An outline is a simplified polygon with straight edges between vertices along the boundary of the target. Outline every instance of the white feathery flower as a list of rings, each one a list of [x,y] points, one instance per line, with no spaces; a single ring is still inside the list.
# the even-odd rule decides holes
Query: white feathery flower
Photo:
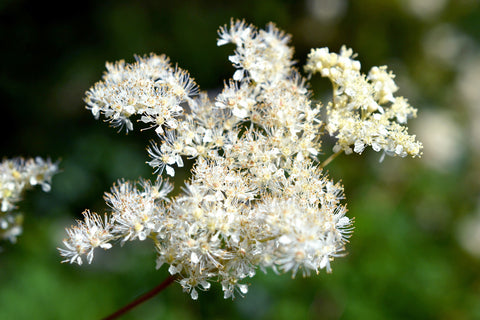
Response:
[[[122,60],[115,63],[106,63],[107,72],[103,75],[103,80],[96,83],[86,94],[85,103],[96,119],[102,113],[113,126],[126,127],[127,132],[134,129],[130,116],[139,115],[141,121],[157,128],[156,131],[159,135],[163,134],[163,127],[173,129],[177,124],[177,118],[183,114],[183,109],[180,105],[185,102],[190,102],[197,91],[197,86],[187,72],[177,67],[173,68],[165,55],[159,56],[152,54],[148,56],[136,56],[136,62],[132,64],[127,64]]]
[[[113,246],[109,242],[115,238],[110,232],[110,225],[107,216],[105,216],[105,221],[97,214],[87,210],[83,212],[84,219],[83,221],[77,220],[77,226],[73,226],[69,229],[66,229],[68,237],[63,242],[65,248],[59,248],[60,254],[66,259],[61,262],[78,263],[80,266],[83,262],[83,256],[86,255],[87,263],[92,263],[94,256],[94,250],[98,247],[105,249],[109,249]]]
[[[328,117],[326,127],[330,135],[337,137],[337,142],[334,148],[335,152],[342,150],[347,154],[353,152],[362,153],[366,146],[371,146],[376,151],[383,151],[386,155],[404,157],[408,155],[416,157],[421,155],[422,144],[415,140],[415,135],[409,135],[405,126],[408,117],[416,117],[416,110],[408,104],[406,99],[392,95],[399,89],[394,82],[394,74],[387,71],[385,66],[372,68],[367,76],[360,73],[360,64],[353,57],[352,50],[342,47],[341,54],[329,53],[327,48],[311,50],[305,69],[310,74],[318,73],[331,80],[334,90],[334,101],[327,106]]]
[[[398,88],[394,81],[395,75],[391,71],[387,72],[387,66],[375,67],[372,67],[368,74],[367,79],[371,82],[375,92],[375,98],[380,104],[384,104],[390,102],[395,102],[395,98],[393,94],[398,90]]]
[[[81,263],[84,253],[90,263],[95,246],[108,247],[111,240],[126,241],[152,239],[157,255],[157,269],[167,263],[169,273],[176,276],[180,285],[195,301],[201,291],[208,290],[213,282],[220,283],[226,299],[245,295],[249,290],[244,278],[253,277],[258,269],[307,275],[325,270],[331,272],[333,259],[343,255],[352,230],[353,219],[347,218],[342,185],[330,180],[323,170],[324,166],[340,153],[362,153],[368,146],[387,155],[420,156],[421,144],[408,134],[404,123],[417,112],[404,98],[393,96],[397,90],[393,74],[384,67],[373,67],[366,76],[360,72],[360,64],[352,50],[343,47],[338,55],[327,48],[313,49],[304,69],[311,75],[317,72],[331,80],[334,96],[332,102],[315,104],[306,79],[293,66],[293,48],[289,47],[290,36],[270,24],[263,30],[239,20],[232,20],[229,26],[220,27],[217,45],[235,44],[235,52],[227,58],[237,69],[219,94],[211,100],[205,92],[196,93],[196,86],[186,72],[172,67],[165,55],[137,58],[137,64],[129,65],[122,61],[107,65],[107,75],[87,93],[87,103],[94,116],[102,115],[115,124],[129,124],[130,116],[139,115],[141,121],[152,126],[160,137],[160,143],[152,143],[148,150],[151,159],[148,163],[159,177],[165,172],[172,177],[183,164],[183,156],[195,160],[191,176],[178,196],[166,198],[173,187],[160,179],[154,184],[143,180],[139,185],[120,180],[105,197],[112,212],[104,225],[96,216],[86,215],[85,221],[67,231],[70,238],[60,251],[67,261]],[[336,137],[335,153],[319,164],[325,133]],[[322,105],[326,106],[327,119],[321,111]],[[188,104],[188,111],[183,111],[182,104]]]
[[[58,163],[54,163],[49,159],[45,160],[39,157],[28,159],[20,158],[4,159],[0,164],[0,240],[8,240],[13,243],[15,242],[17,237],[22,233],[22,226],[23,218],[22,214],[13,211],[16,209],[16,203],[20,201],[25,191],[39,184],[44,192],[50,191],[51,187],[51,181],[54,174],[58,173]]]
[[[287,45],[291,37],[280,30],[272,23],[268,24],[266,30],[258,30],[255,26],[247,25],[242,21],[232,21],[229,29],[227,26],[221,27],[219,34],[220,38],[216,45],[222,45],[228,43],[232,43],[236,45],[235,55],[229,57],[229,59],[238,70],[234,73],[233,80],[237,81],[248,80],[252,80],[258,83],[263,83],[274,82],[287,76],[291,72],[293,49]]]
[[[164,170],[165,170],[168,175],[174,177],[175,171],[171,165],[175,164],[179,167],[183,167],[184,163],[182,158],[180,154],[183,150],[184,146],[181,140],[176,139],[175,135],[173,131],[167,131],[163,138],[163,142],[160,146],[153,142],[150,148],[148,148],[148,154],[151,156],[152,160],[146,163],[155,168],[155,172],[158,172],[160,176]]]
[[[217,46],[221,46],[230,43],[236,44],[245,41],[250,35],[253,30],[253,26],[247,25],[244,20],[238,20],[234,21],[232,18],[230,25],[230,29],[225,26],[221,27],[218,32],[219,38],[217,41]]]
[[[123,242],[137,239],[141,241],[145,240],[151,233],[159,228],[158,226],[163,213],[158,211],[162,209],[161,205],[166,199],[166,195],[172,190],[172,186],[168,183],[164,183],[162,180],[158,180],[156,184],[152,185],[149,181],[143,180],[139,184],[141,188],[137,188],[135,184],[127,181],[120,181],[112,187],[111,193],[105,193],[105,199],[108,205],[112,208],[111,229],[111,233],[116,235],[121,238]]]

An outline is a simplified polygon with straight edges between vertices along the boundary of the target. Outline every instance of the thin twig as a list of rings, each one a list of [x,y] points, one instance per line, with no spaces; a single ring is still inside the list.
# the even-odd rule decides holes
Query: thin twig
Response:
[[[333,160],[344,151],[342,150],[340,150],[335,153],[329,156],[326,160],[321,163],[319,167],[322,169],[325,167]]]
[[[145,301],[151,298],[160,292],[167,287],[177,279],[177,277],[172,275],[167,278],[160,284],[148,292],[127,305],[108,316],[102,319],[105,320],[110,320],[115,319],[120,316],[124,314],[133,308]]]

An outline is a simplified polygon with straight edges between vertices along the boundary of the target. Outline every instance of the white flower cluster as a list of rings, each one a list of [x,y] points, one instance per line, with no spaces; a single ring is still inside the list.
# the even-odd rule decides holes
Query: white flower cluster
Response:
[[[326,129],[330,134],[338,139],[334,148],[335,152],[343,151],[348,154],[352,152],[362,153],[366,146],[371,146],[376,152],[383,151],[382,159],[385,154],[392,156],[397,155],[403,157],[410,155],[414,157],[421,155],[422,144],[415,140],[415,135],[409,135],[404,125],[409,117],[416,117],[416,109],[409,105],[406,99],[402,97],[395,97],[394,94],[398,89],[394,81],[393,73],[387,71],[386,66],[371,68],[367,76],[360,72],[360,62],[354,59],[353,50],[342,47],[340,54],[330,53],[328,48],[312,49],[304,70],[310,74],[319,73],[324,77],[329,78],[332,84],[334,97],[327,107],[328,117],[326,121]]]
[[[342,255],[352,228],[352,220],[346,216],[342,186],[329,180],[319,161],[324,124],[320,119],[320,105],[312,104],[306,81],[292,66],[293,49],[287,45],[290,38],[270,23],[264,31],[242,21],[232,21],[231,25],[220,28],[218,45],[233,43],[236,47],[235,54],[228,58],[237,69],[232,78],[214,100],[210,100],[205,93],[194,90],[196,86],[186,73],[168,65],[166,58],[153,55],[140,59],[132,66],[121,62],[114,65],[107,64],[107,71],[102,82],[96,84],[87,94],[87,105],[96,117],[101,113],[116,125],[127,124],[127,130],[131,129],[131,116],[138,114],[141,120],[154,127],[160,141],[149,148],[150,164],[160,176],[154,185],[144,180],[138,184],[121,181],[104,197],[113,212],[103,220],[99,215],[85,211],[85,220],[67,230],[68,235],[60,252],[66,262],[81,264],[85,256],[92,263],[94,248],[110,249],[112,241],[153,240],[158,255],[157,267],[167,264],[172,275],[176,275],[180,284],[196,300],[199,290],[208,290],[213,282],[220,282],[226,298],[245,294],[249,287],[241,280],[254,276],[257,270],[308,274],[325,269],[330,272],[332,259]],[[186,184],[183,193],[173,198],[166,198],[173,187],[159,178],[163,171],[173,177],[176,167],[183,167],[183,157],[196,159],[191,178]],[[377,91],[371,91],[371,101],[388,99],[388,87],[381,87],[383,69],[379,69]],[[361,109],[369,110],[376,104],[365,98]],[[355,100],[354,110],[361,101]]]
[[[183,109],[180,104],[190,100],[190,95],[196,92],[196,86],[185,71],[177,67],[173,68],[166,56],[153,55],[142,57],[135,56],[137,63],[128,65],[122,60],[114,64],[106,63],[107,72],[103,75],[103,80],[98,82],[87,92],[85,101],[95,118],[102,114],[115,126],[126,127],[126,131],[134,129],[130,119],[131,115],[141,115],[141,121],[155,127],[158,134],[163,134],[163,126],[174,130],[177,126],[177,117],[183,114]]]
[[[47,192],[50,191],[50,185],[52,176],[58,172],[58,164],[52,163],[49,159],[45,160],[39,157],[26,160],[22,158],[4,159],[0,164],[0,198],[1,202],[0,211],[0,240],[8,240],[13,243],[22,232],[22,228],[23,216],[19,213],[14,211],[16,208],[16,203],[20,201],[24,191],[37,185],[41,185],[43,191]]]
[[[145,180],[139,181],[138,186],[126,181],[120,181],[112,187],[112,193],[105,193],[105,200],[112,209],[110,218],[106,216],[104,220],[97,214],[87,210],[83,213],[84,221],[77,220],[78,225],[66,230],[70,239],[63,241],[67,249],[59,249],[62,255],[68,258],[70,262],[83,264],[82,255],[86,255],[88,263],[93,262],[94,249],[98,247],[109,250],[112,246],[109,242],[119,238],[124,242],[137,239],[142,241],[154,234],[162,223],[165,213],[162,201],[168,202],[166,195],[172,190],[172,186],[160,179],[154,184]]]

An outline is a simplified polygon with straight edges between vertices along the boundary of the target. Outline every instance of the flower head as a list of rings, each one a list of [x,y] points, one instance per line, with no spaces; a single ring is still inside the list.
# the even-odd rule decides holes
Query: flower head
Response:
[[[249,289],[244,279],[254,276],[258,270],[308,275],[325,270],[330,273],[335,258],[343,255],[352,230],[353,219],[347,217],[342,186],[330,180],[319,162],[322,152],[322,139],[326,131],[337,138],[336,150],[361,153],[368,144],[377,151],[403,156],[420,154],[421,144],[406,133],[405,121],[417,112],[403,98],[393,96],[397,89],[393,74],[384,67],[374,68],[366,75],[360,74],[360,65],[350,49],[343,48],[340,54],[330,53],[327,48],[312,50],[305,70],[311,74],[318,72],[332,81],[335,99],[327,105],[328,120],[322,119],[321,104],[313,104],[306,79],[293,66],[293,49],[288,44],[291,37],[270,24],[262,31],[244,21],[232,21],[229,26],[220,27],[218,45],[235,44],[235,52],[229,59],[237,69],[214,99],[209,99],[204,91],[192,98],[194,85],[187,74],[171,67],[164,56],[139,59],[135,65],[128,66],[121,62],[109,66],[109,74],[87,94],[88,103],[94,115],[102,113],[112,121],[128,123],[130,115],[141,114],[140,121],[153,124],[160,139],[149,147],[150,164],[159,176],[165,171],[167,175],[174,176],[176,167],[182,167],[184,157],[196,160],[190,178],[180,194],[171,198],[165,198],[172,187],[159,180],[154,184],[144,181],[138,185],[120,180],[104,198],[112,210],[109,220],[102,224],[97,216],[85,215],[86,222],[68,231],[70,239],[65,241],[67,249],[60,252],[71,262],[82,263],[81,256],[86,253],[89,263],[96,245],[107,248],[112,240],[126,241],[152,239],[157,255],[157,269],[167,263],[170,274],[176,276],[184,290],[197,300],[199,291],[208,290],[213,282],[220,283],[226,299],[245,295]],[[127,96],[133,99],[131,104],[112,88],[130,91]],[[180,103],[188,103],[188,112],[179,109]]]
[[[109,242],[115,238],[110,232],[111,226],[106,216],[105,221],[97,214],[87,210],[83,212],[84,220],[77,220],[77,226],[73,226],[69,229],[66,229],[68,237],[63,242],[65,248],[59,248],[60,254],[66,259],[61,262],[78,263],[80,266],[83,262],[82,256],[86,254],[88,263],[92,263],[95,248],[99,247],[105,249],[109,249],[113,246]]]
[[[134,115],[140,116],[140,121],[156,128],[156,131],[160,136],[165,128],[174,129],[177,125],[177,118],[183,114],[182,103],[188,103],[197,92],[196,84],[189,76],[187,72],[177,67],[172,67],[167,56],[151,54],[147,56],[136,56],[136,62],[132,64],[126,64],[124,60],[106,64],[107,72],[103,75],[103,80],[96,83],[86,94],[87,109],[91,110],[96,119],[102,114],[115,126],[126,127],[127,132],[133,129],[133,124],[130,118]]]
[[[342,47],[340,54],[330,53],[328,48],[313,49],[309,55],[305,70],[311,74],[319,73],[324,77],[329,78],[332,83],[334,91],[334,99],[327,107],[328,117],[326,127],[328,133],[338,139],[333,151],[362,153],[366,146],[370,146],[376,151],[392,156],[397,155],[403,157],[409,155],[415,157],[421,155],[422,144],[415,140],[415,135],[409,135],[405,124],[408,118],[416,117],[416,109],[409,105],[406,99],[402,97],[395,97],[394,94],[398,89],[394,81],[394,76],[392,72],[388,72],[385,66],[371,68],[367,76],[360,72],[360,63],[354,59],[353,50]]]
[[[12,242],[16,242],[16,237],[22,233],[22,228],[23,216],[19,213],[14,211],[16,208],[16,203],[20,201],[25,190],[30,189],[39,184],[44,192],[50,191],[51,187],[51,181],[54,174],[58,173],[58,163],[52,163],[50,159],[45,160],[39,157],[32,159],[17,158],[11,159],[4,159],[0,164],[0,239],[6,239]]]

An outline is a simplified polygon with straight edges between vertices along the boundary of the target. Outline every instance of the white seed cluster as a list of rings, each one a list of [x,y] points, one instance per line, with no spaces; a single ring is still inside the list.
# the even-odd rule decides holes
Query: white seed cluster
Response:
[[[39,184],[44,192],[50,191],[50,185],[52,176],[58,172],[58,164],[52,163],[49,159],[45,160],[39,157],[26,160],[22,158],[4,159],[0,164],[0,199],[1,203],[0,210],[0,240],[7,240],[13,243],[22,232],[22,227],[23,217],[19,212],[15,212],[16,207],[16,203],[20,201],[24,191]]]
[[[332,259],[342,255],[352,228],[352,220],[346,216],[342,186],[329,180],[319,162],[324,127],[334,125],[320,120],[321,105],[313,104],[304,78],[293,67],[293,49],[287,45],[290,37],[271,24],[261,31],[244,21],[232,21],[230,26],[220,27],[218,45],[235,44],[235,54],[228,58],[237,70],[215,99],[209,99],[206,93],[198,91],[194,82],[185,71],[171,67],[166,57],[153,55],[139,59],[132,66],[121,62],[114,65],[107,64],[107,74],[87,94],[87,105],[95,116],[102,114],[115,125],[126,124],[127,130],[132,128],[131,116],[138,115],[140,120],[155,128],[159,141],[152,144],[148,151],[151,158],[150,164],[160,176],[155,183],[144,181],[137,183],[119,181],[104,198],[113,211],[103,219],[95,213],[84,212],[85,219],[66,231],[68,235],[60,252],[66,262],[81,264],[85,256],[91,264],[95,248],[110,249],[114,240],[124,241],[152,239],[158,256],[157,267],[167,264],[171,275],[177,275],[181,286],[196,300],[199,290],[208,290],[213,282],[220,282],[226,298],[244,294],[249,290],[243,279],[255,276],[257,270],[308,274],[325,269],[330,272]],[[377,101],[389,100],[393,81],[382,68],[371,74],[371,83],[361,99],[342,102],[342,108],[359,109],[371,112]],[[160,177],[163,172],[173,177],[176,167],[182,167],[184,157],[196,159],[191,177],[178,197],[166,198],[173,187]],[[408,117],[398,102],[391,109],[399,120]],[[341,97],[339,90],[350,91],[350,86],[338,84],[336,98]],[[347,83],[361,77],[354,74],[355,79],[343,78]],[[347,62],[357,64],[344,55]]]

